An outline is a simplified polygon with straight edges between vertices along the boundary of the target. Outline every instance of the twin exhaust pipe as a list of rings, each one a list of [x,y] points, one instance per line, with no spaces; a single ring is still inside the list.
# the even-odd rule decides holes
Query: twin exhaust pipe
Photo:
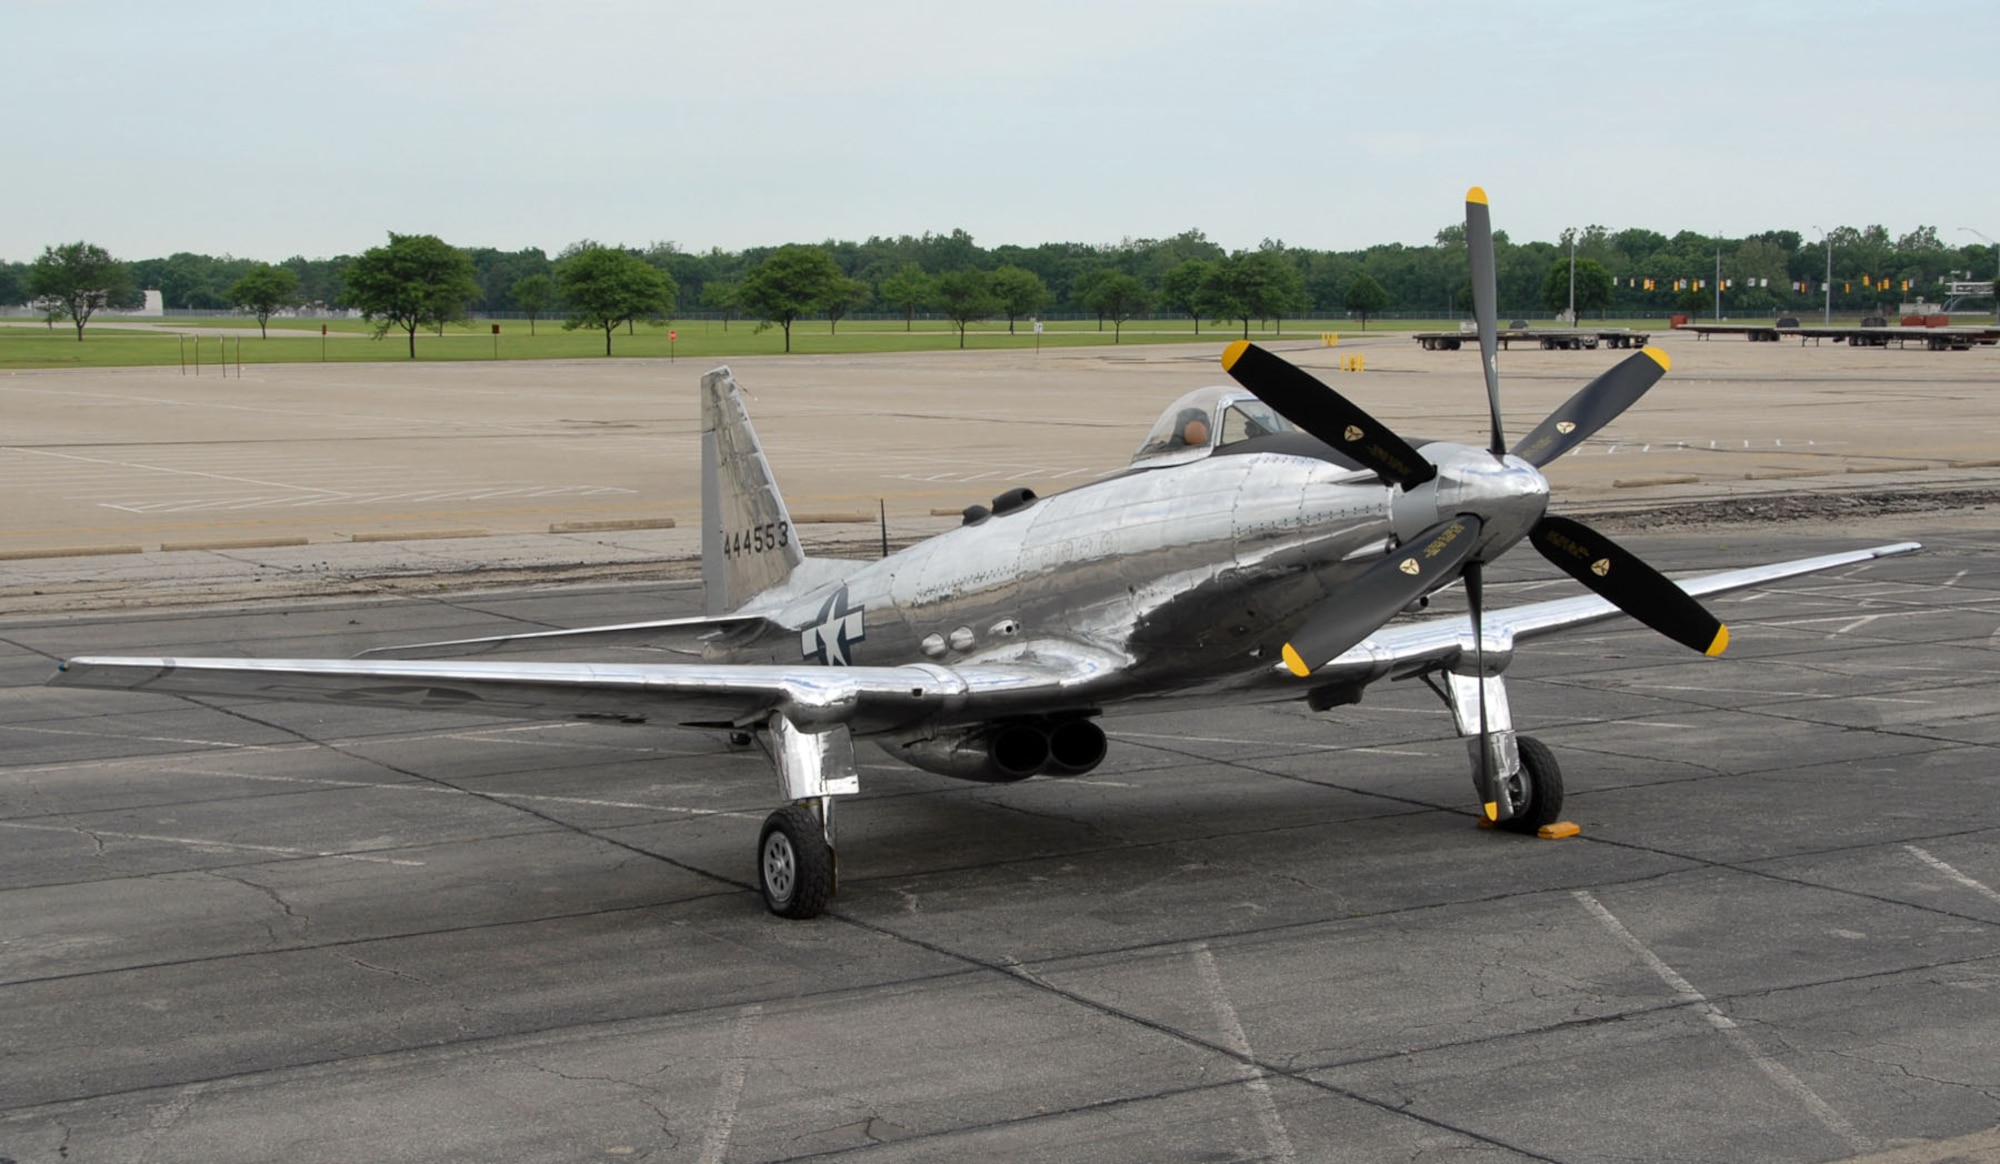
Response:
[[[899,743],[884,743],[891,755],[918,768],[954,778],[993,783],[1015,782],[1034,776],[1070,777],[1085,774],[1100,765],[1109,747],[1104,731],[1091,719],[1075,718],[1054,721],[1018,720],[977,726]]]

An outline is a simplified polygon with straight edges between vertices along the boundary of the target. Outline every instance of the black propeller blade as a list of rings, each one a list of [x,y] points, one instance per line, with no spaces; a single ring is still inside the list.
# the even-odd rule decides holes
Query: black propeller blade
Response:
[[[1548,416],[1512,450],[1513,454],[1538,467],[1545,466],[1580,444],[1636,402],[1671,366],[1665,352],[1649,346],[1601,374]]]
[[[1673,582],[1604,536],[1573,520],[1545,515],[1533,528],[1529,537],[1537,550],[1566,573],[1637,620],[1685,646],[1711,656],[1721,654],[1729,644],[1727,628]]]
[[[1465,515],[1437,524],[1403,545],[1400,550],[1369,567],[1332,599],[1322,604],[1283,648],[1282,657],[1293,674],[1302,678],[1367,637],[1411,602],[1446,582],[1477,543],[1482,523],[1477,517]]]
[[[1385,425],[1304,370],[1245,340],[1231,343],[1221,357],[1224,370],[1282,416],[1317,439],[1337,449],[1390,482],[1408,489],[1434,478],[1437,469]]]
[[[1474,186],[1468,192],[1466,198],[1466,239],[1470,269],[1472,295],[1491,418],[1491,451],[1497,458],[1505,448],[1499,397],[1499,379],[1497,365],[1497,299],[1496,264],[1489,206],[1484,189]]]

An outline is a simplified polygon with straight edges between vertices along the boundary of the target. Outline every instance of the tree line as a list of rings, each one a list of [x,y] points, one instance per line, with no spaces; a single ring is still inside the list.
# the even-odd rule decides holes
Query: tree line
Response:
[[[158,289],[167,308],[247,311],[264,319],[289,307],[358,308],[379,326],[414,332],[477,312],[560,318],[564,326],[605,330],[608,353],[617,326],[705,313],[784,329],[788,351],[792,326],[802,319],[825,320],[831,328],[855,312],[942,315],[963,335],[972,322],[1005,317],[1010,329],[1041,312],[1094,315],[1115,334],[1132,318],[1161,313],[1219,325],[1315,317],[1401,312],[1451,317],[1469,310],[1470,286],[1461,225],[1439,229],[1431,245],[1383,244],[1345,253],[1292,247],[1277,239],[1230,253],[1195,229],[1166,238],[982,248],[966,231],[694,253],[665,241],[638,248],[581,241],[551,257],[540,249],[457,248],[429,235],[397,235],[360,255],[269,262],[186,253],[121,263],[88,242],[51,246],[32,264],[0,262],[0,304],[30,302],[79,329],[97,309],[132,305],[140,288]],[[1927,225],[1893,239],[1883,226],[1841,227],[1810,241],[1797,231],[1772,230],[1736,239],[1591,225],[1551,242],[1514,243],[1496,231],[1496,273],[1502,314],[1565,308],[1608,314],[1710,309],[1719,278],[1724,311],[1741,316],[1816,309],[1825,301],[1829,244],[1833,307],[1873,312],[1937,289],[1950,278],[1990,278],[1996,259],[1991,245],[1949,246]]]

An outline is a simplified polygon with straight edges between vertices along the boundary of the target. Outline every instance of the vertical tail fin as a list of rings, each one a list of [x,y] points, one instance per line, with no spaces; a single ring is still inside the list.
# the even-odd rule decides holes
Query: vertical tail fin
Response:
[[[702,377],[703,578],[706,591],[706,613],[711,617],[731,613],[757,594],[785,581],[804,558],[790,517],[729,369],[725,365]]]

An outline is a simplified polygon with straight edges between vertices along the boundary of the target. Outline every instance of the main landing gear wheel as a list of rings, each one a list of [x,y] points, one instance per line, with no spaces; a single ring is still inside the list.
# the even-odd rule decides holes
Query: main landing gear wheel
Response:
[[[1498,824],[1501,829],[1533,835],[1543,826],[1556,822],[1560,817],[1564,795],[1561,772],[1553,753],[1537,739],[1518,735],[1516,741],[1521,771],[1512,778],[1509,790],[1519,808],[1513,817]]]
[[[808,919],[821,915],[833,888],[833,856],[819,818],[808,808],[794,804],[775,811],[767,819],[761,831],[758,852],[759,886],[768,909],[775,915],[793,919]]]

